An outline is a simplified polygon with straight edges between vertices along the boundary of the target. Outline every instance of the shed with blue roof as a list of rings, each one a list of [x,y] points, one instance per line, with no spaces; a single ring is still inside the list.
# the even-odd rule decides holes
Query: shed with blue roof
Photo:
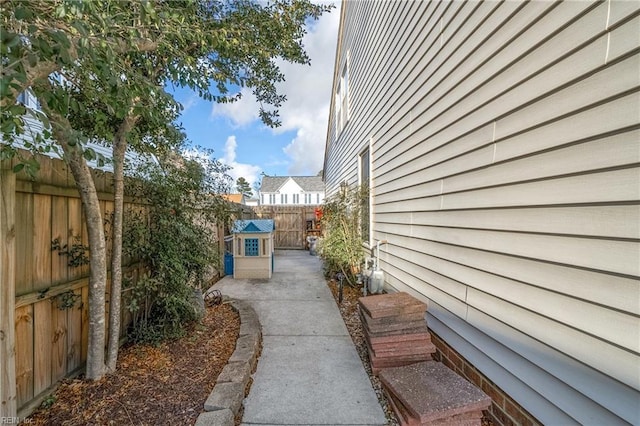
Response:
[[[234,278],[263,278],[270,279],[273,273],[274,261],[274,236],[275,224],[273,220],[267,219],[254,219],[250,220],[235,220],[232,228],[233,238],[233,250],[234,254],[233,267],[233,272]]]

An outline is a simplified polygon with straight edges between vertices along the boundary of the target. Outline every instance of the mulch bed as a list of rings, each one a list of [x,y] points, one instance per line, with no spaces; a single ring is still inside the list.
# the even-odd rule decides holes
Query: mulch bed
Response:
[[[217,378],[234,351],[240,325],[239,316],[227,303],[207,308],[205,316],[201,323],[192,325],[183,338],[165,343],[157,347],[140,345],[128,345],[121,349],[116,372],[98,381],[89,382],[79,379],[65,380],[50,399],[55,401],[49,408],[40,408],[27,420],[30,424],[41,425],[158,425],[180,425],[193,424],[203,409],[203,404],[214,386]]]
[[[338,306],[346,326],[354,343],[355,347],[372,384],[373,388],[384,411],[387,418],[388,426],[399,426],[399,422],[384,393],[381,382],[378,377],[374,375],[371,369],[368,353],[361,323],[358,312],[358,298],[362,296],[362,288],[358,289],[345,285],[343,289],[343,299],[342,304],[338,304],[338,286],[334,280],[329,280],[328,285]],[[485,416],[482,420],[482,426],[492,426],[493,424],[489,418]]]

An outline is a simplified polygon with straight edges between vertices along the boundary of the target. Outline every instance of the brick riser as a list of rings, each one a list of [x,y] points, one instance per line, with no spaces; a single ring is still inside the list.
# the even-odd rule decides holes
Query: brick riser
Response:
[[[478,388],[465,380],[443,364],[435,361],[427,361],[403,367],[383,369],[380,374],[380,379],[392,407],[398,416],[401,426],[425,425],[438,426],[452,425],[481,426],[482,410],[488,408],[491,403],[491,399]]]
[[[436,334],[430,329],[432,341],[436,347],[436,351],[433,355],[434,360],[440,361],[445,365],[481,389],[492,398],[492,402],[491,407],[485,413],[491,420],[495,426],[538,426],[543,425],[514,400],[491,381],[480,373],[476,368],[453,349]]]

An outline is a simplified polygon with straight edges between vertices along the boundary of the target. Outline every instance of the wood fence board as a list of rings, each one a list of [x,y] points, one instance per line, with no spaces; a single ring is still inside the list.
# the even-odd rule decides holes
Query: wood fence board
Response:
[[[51,184],[52,178],[53,162],[48,160],[48,158],[41,155],[36,155],[35,158],[38,162],[40,167],[38,171],[33,178],[33,181],[39,183],[44,183]]]
[[[59,300],[55,300],[61,296],[57,296],[50,305],[51,315],[52,334],[51,347],[51,367],[52,381],[54,382],[59,380],[65,376],[67,372],[67,309],[59,309]]]
[[[107,267],[110,268],[111,264],[113,249],[112,229],[113,225],[113,208],[114,202],[110,201],[100,201],[101,211],[103,219],[105,236],[107,257]]]
[[[108,273],[106,278],[105,301],[105,336],[107,336],[107,341],[109,334],[109,317],[110,313],[111,285],[111,275],[112,274]],[[107,342],[104,343],[107,344]]]
[[[62,247],[67,238],[68,222],[68,201],[66,197],[52,197],[51,208],[51,241],[57,239]],[[66,282],[68,278],[67,256],[61,255],[59,250],[51,251],[51,283],[55,285],[59,283]]]
[[[89,317],[88,308],[89,305],[88,300],[88,286],[86,286],[81,289],[82,300],[81,318],[82,322],[81,327],[81,361],[82,363],[86,362],[87,358],[88,334]]]
[[[73,186],[68,179],[68,168],[66,164],[63,160],[53,159],[51,161],[53,166],[52,168],[51,179],[50,184],[63,187],[68,187]]]
[[[40,290],[49,287],[51,283],[51,257],[52,253],[51,246],[51,197],[46,195],[33,195],[33,214],[34,218],[33,222],[34,228],[33,235],[32,262],[31,267],[33,270],[33,290]]]
[[[33,235],[34,231],[33,224],[33,194],[16,193],[15,202],[15,228],[16,232],[15,263],[15,294],[18,296],[32,291],[32,278],[33,272],[31,262],[33,250]]]
[[[15,309],[15,326],[16,348],[16,360],[15,364],[16,374],[17,406],[20,407],[32,399],[34,395],[33,378],[33,305]]]
[[[273,219],[276,227],[274,235],[275,245],[275,249],[304,249],[306,241],[306,221],[314,219],[315,215],[314,211],[317,206],[311,205],[303,206],[259,206],[254,208],[255,215],[264,219]]]
[[[87,228],[86,223],[86,215],[83,209],[81,215],[81,244],[86,247],[90,246],[89,245],[89,241]],[[80,269],[83,276],[89,275],[89,265],[82,265],[79,269]],[[86,255],[88,256],[89,254],[87,251]]]
[[[33,304],[34,349],[33,355],[34,373],[34,396],[48,388],[52,383],[50,352],[52,337],[51,306],[51,299],[46,299]]]
[[[15,176],[11,170],[5,169],[0,169],[0,284],[0,343],[0,417],[7,418],[15,417],[17,413],[16,382],[16,375],[15,363],[16,359],[15,322],[15,259],[16,255],[15,202],[16,195],[15,188],[16,184]]]
[[[70,246],[75,243],[75,237],[79,237],[79,241],[81,241],[82,235],[82,221],[81,203],[80,199],[72,198],[67,198],[68,208],[68,229],[65,240],[64,242]],[[68,266],[67,271],[69,281],[75,279],[82,277],[82,272],[81,268],[77,267]]]
[[[67,370],[70,372],[76,370],[82,363],[81,357],[82,353],[81,347],[82,343],[82,289],[78,289],[73,292],[77,297],[78,299],[75,305],[71,309],[67,310],[67,322],[68,326],[67,341]]]

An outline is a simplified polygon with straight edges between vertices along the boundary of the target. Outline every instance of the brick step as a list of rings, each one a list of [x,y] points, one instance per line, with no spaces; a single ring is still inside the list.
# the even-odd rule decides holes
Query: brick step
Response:
[[[427,323],[423,320],[389,324],[377,326],[369,326],[361,317],[363,327],[369,335],[380,336],[385,336],[394,334],[414,334],[423,332],[427,332]]]
[[[359,305],[366,314],[373,319],[385,317],[396,316],[408,314],[420,313],[424,314],[427,308],[426,304],[404,292],[398,292],[398,293],[367,296],[359,298]]]
[[[400,367],[390,368],[384,368],[378,373],[385,392],[388,396],[392,406],[400,421],[401,426],[426,425],[442,426],[447,425],[474,426],[481,425],[482,411],[488,409],[491,403],[491,399],[479,389],[439,362],[433,361],[426,361]]]
[[[431,334],[427,331],[418,333],[398,334],[393,334],[385,336],[379,336],[375,337],[371,336],[367,339],[372,345],[378,345],[382,347],[384,345],[390,345],[401,344],[404,342],[418,341],[422,341],[431,342]]]
[[[414,354],[420,354],[424,353],[433,354],[436,350],[435,345],[429,342],[424,343],[412,344],[411,345],[407,344],[400,345],[392,348],[386,347],[381,348],[375,345],[370,345],[367,341],[367,346],[376,358],[395,357]]]
[[[396,359],[387,361],[373,361],[371,364],[371,369],[373,374],[377,376],[383,371],[387,369],[396,368],[413,365],[417,363],[423,362],[427,362],[432,361],[432,356],[428,354],[423,356],[417,357],[419,359],[405,360],[400,360]]]
[[[400,315],[396,315],[377,318],[372,318],[360,308],[360,312],[367,325],[372,326],[383,326],[389,324],[394,324],[406,322],[425,321],[425,312],[418,312]]]

